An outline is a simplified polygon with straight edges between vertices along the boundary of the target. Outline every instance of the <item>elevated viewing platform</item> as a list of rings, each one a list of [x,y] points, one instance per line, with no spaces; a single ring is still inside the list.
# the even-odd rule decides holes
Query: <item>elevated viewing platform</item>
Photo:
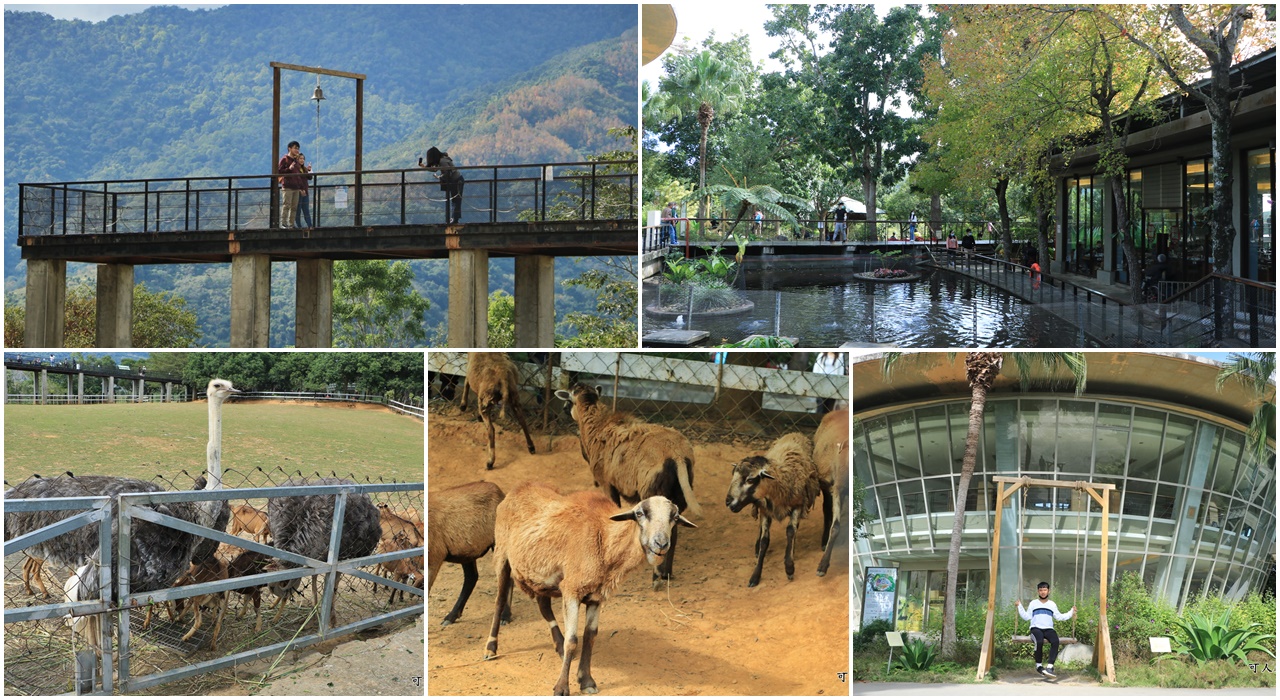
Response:
[[[419,169],[313,173],[308,184],[312,228],[280,228],[274,175],[258,175],[20,184],[18,245],[27,264],[27,347],[62,347],[66,262],[98,263],[99,347],[127,347],[134,265],[232,263],[232,347],[266,347],[268,335],[271,262],[298,262],[298,347],[328,347],[332,340],[332,261],[350,259],[450,259],[450,346],[487,346],[488,257],[516,257],[517,334],[529,347],[553,345],[554,257],[636,255],[636,160],[457,167],[465,178],[460,223],[446,224],[446,195],[431,171]]]

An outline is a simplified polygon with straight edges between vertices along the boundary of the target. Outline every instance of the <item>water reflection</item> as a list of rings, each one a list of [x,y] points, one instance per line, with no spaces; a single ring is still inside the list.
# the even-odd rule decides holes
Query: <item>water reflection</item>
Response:
[[[676,328],[710,331],[709,343],[732,342],[753,334],[797,336],[802,347],[838,347],[847,343],[874,344],[922,348],[983,347],[1087,347],[1092,345],[1074,326],[999,289],[946,270],[922,269],[923,280],[905,283],[877,283],[850,279],[854,268],[842,263],[793,262],[758,264],[745,271],[745,288],[738,291],[756,305],[753,311],[723,316],[684,313],[679,316],[654,314],[648,309],[657,297],[657,285],[645,284],[645,330]]]

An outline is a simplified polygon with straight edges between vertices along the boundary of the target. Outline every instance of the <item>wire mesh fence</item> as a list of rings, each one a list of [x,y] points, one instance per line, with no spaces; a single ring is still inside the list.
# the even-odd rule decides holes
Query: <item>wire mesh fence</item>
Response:
[[[66,618],[60,605],[66,588],[100,592],[93,574],[104,568],[114,574],[119,561],[98,562],[97,530],[85,525],[36,546],[13,550],[8,540],[73,513],[57,510],[41,520],[11,508],[11,497],[43,495],[29,483],[6,485],[5,628],[5,695],[41,695],[71,692],[76,675],[75,652],[89,649],[83,628],[90,619],[103,626],[118,620],[129,626],[127,636],[116,629],[115,657],[120,665],[98,682],[126,693],[150,687],[167,694],[200,694],[229,682],[218,670],[331,636],[375,625],[398,625],[423,611],[423,483],[405,484],[367,475],[229,468],[222,471],[223,490],[203,490],[205,477],[184,471],[143,480],[116,479],[116,485],[93,482],[114,477],[62,477],[42,480],[45,493],[112,493],[112,552],[128,552],[127,593],[117,577],[111,578],[112,614]],[[303,535],[270,532],[268,494],[259,489],[288,486],[304,500],[292,505],[283,497],[269,507],[292,508],[297,530],[321,541],[320,550],[308,550]],[[324,565],[335,511],[339,500],[344,504],[338,560],[376,559],[349,563],[333,584],[326,575],[312,576],[298,564]],[[225,535],[226,543],[185,531],[203,525]],[[120,503],[166,501],[124,510],[129,517],[118,521]],[[339,478],[356,486],[305,486],[299,484],[335,483]],[[339,497],[332,492],[343,488],[366,492]],[[268,556],[273,546],[295,555]],[[238,586],[227,579],[252,575]],[[321,602],[327,596],[334,602],[330,612]]]
[[[845,405],[849,397],[847,353],[784,352],[602,352],[512,353],[521,387],[520,400],[532,427],[541,424],[542,433],[572,433],[577,430],[564,402],[553,394],[578,382],[602,388],[601,397],[612,409],[632,413],[646,420],[675,427],[695,441],[734,441],[762,447],[783,434],[798,430],[812,433],[826,412]],[[468,368],[468,353],[432,352],[428,354],[429,412],[447,414],[458,403]],[[510,428],[519,429],[509,416]]]

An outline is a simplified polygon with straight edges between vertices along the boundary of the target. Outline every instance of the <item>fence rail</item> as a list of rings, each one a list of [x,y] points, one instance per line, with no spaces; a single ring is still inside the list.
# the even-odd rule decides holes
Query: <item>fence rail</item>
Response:
[[[30,236],[265,229],[279,224],[271,208],[276,175],[245,175],[151,179],[19,184],[19,236]],[[634,218],[637,181],[635,160],[458,167],[466,179],[462,199],[462,223],[568,220],[614,220]],[[312,173],[308,201],[314,227],[444,224],[446,197],[430,171],[415,169]]]
[[[67,690],[76,638],[58,616],[68,613],[101,615],[102,674],[96,694],[130,693],[311,645],[347,633],[425,613],[422,573],[413,584],[361,569],[403,560],[421,563],[425,552],[421,546],[400,549],[381,546],[371,555],[339,560],[347,499],[363,493],[420,522],[423,512],[425,483],[370,483],[274,486],[294,476],[279,470],[242,473],[230,468],[224,477],[248,487],[217,490],[165,491],[93,498],[4,500],[6,514],[43,510],[68,510],[75,506],[96,508],[5,542],[6,570],[6,694],[51,694]],[[258,504],[274,496],[333,496],[334,502],[327,561],[315,560],[266,543],[189,523],[163,514],[158,504],[222,500]],[[193,662],[191,655],[209,639],[210,622],[189,642],[178,638],[187,625],[180,621],[162,622],[158,613],[150,629],[142,628],[133,614],[142,607],[206,595],[224,594],[274,582],[324,575],[319,611],[289,613],[278,625],[274,621],[260,632],[250,624],[226,614],[224,642],[230,637],[232,652]],[[139,528],[149,522],[154,542],[156,533],[175,530],[211,539],[234,551],[256,552],[297,567],[137,593],[129,591],[134,537],[143,537]],[[17,558],[38,541],[54,539],[83,524],[99,522],[100,562],[98,588],[102,598],[73,604],[24,605],[26,598],[13,585]],[[343,625],[329,619],[330,607],[340,592]],[[350,573],[356,584],[335,589],[335,574]],[[391,599],[368,595],[370,587],[391,590]],[[408,600],[395,605],[395,595],[407,596]],[[145,676],[133,672],[144,668]]]
[[[377,394],[332,392],[257,392],[250,391],[240,394],[240,398],[247,399],[265,399],[285,401],[305,401],[355,403],[365,403],[385,406],[396,412],[421,418],[425,418],[425,407],[410,403],[403,403]]]

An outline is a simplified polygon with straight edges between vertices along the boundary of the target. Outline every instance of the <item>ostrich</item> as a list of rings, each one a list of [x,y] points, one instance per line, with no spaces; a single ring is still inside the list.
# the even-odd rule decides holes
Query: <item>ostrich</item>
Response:
[[[205,538],[137,519],[133,525],[130,564],[130,593],[138,593],[157,590],[171,586],[188,568]],[[31,547],[29,554],[72,569],[76,572],[63,586],[69,600],[98,599],[98,528],[82,527]],[[111,520],[114,535],[118,502],[113,498],[125,493],[159,492],[165,489],[155,482],[125,477],[99,476],[75,476],[69,472],[64,476],[45,478],[33,477],[5,492],[5,499],[106,496],[113,497]],[[207,470],[203,478],[208,489],[222,489],[221,452],[221,416],[223,403],[232,393],[239,393],[228,380],[214,379],[207,385],[209,437],[206,453]],[[225,501],[161,503],[150,506],[156,512],[217,530],[219,519],[225,525],[230,512]],[[74,511],[33,511],[5,513],[5,539],[12,539],[74,515]],[[97,619],[72,623],[75,629],[90,629]]]
[[[268,525],[272,533],[274,547],[321,561],[328,561],[336,495],[321,495],[285,496],[268,499],[267,506]],[[382,533],[380,512],[366,494],[352,494],[347,497],[338,560],[344,560],[366,556],[372,553],[379,542]],[[279,598],[279,609],[273,621],[278,620],[288,597],[299,588],[299,578],[269,584],[270,591]],[[356,483],[347,479],[326,477],[314,480],[290,479],[280,486],[336,485]],[[275,571],[299,566],[289,562],[275,561],[267,569]],[[335,620],[331,601],[330,620]],[[317,593],[313,582],[313,601]],[[335,573],[335,597],[337,580]]]

